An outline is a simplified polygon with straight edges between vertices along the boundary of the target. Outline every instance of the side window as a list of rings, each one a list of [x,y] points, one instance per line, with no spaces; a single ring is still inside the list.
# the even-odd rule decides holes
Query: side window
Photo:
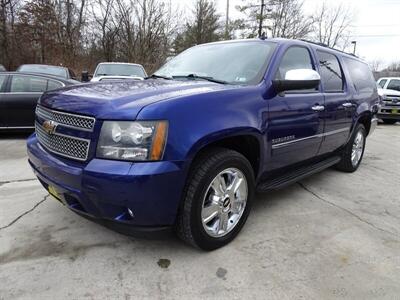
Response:
[[[376,88],[375,80],[370,69],[367,64],[357,60],[350,58],[345,57],[344,59],[346,66],[349,71],[351,79],[356,88],[359,93],[368,94],[372,94]]]
[[[276,79],[284,79],[287,71],[295,69],[314,69],[311,58],[310,53],[306,48],[302,47],[297,47],[295,46],[288,49],[285,53],[281,61],[276,75]]]
[[[381,88],[385,88],[384,87],[387,81],[387,79],[381,79],[378,84]]]
[[[47,85],[47,79],[39,78],[41,77],[31,76],[27,76],[13,75],[11,80],[11,84],[10,91],[13,92],[42,92],[46,91]]]
[[[52,90],[63,87],[63,86],[60,82],[52,80],[48,80],[47,89],[47,91]]]
[[[391,79],[387,87],[387,89],[390,89],[400,91],[400,80],[398,79]]]
[[[7,75],[0,75],[0,93],[2,90],[3,84],[4,84],[7,77]]]
[[[321,79],[323,83],[325,93],[326,92],[342,92],[344,88],[344,84],[342,71],[338,60],[336,56],[329,53],[323,52],[321,51],[317,51],[317,55],[321,69]]]

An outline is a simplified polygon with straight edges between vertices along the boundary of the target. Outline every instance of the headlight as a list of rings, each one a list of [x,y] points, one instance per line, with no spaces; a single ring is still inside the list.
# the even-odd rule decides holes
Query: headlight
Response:
[[[120,160],[137,161],[150,161],[161,160],[164,151],[168,128],[168,123],[165,121],[137,121],[133,122],[129,121],[104,121],[102,127],[97,147],[96,157]]]

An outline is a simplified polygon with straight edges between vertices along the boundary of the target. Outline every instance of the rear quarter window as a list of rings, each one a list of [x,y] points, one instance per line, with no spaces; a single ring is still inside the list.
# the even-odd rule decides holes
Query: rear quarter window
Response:
[[[358,93],[365,95],[365,96],[373,94],[376,88],[376,84],[371,70],[368,65],[362,62],[348,57],[344,57],[344,62],[350,74],[351,79]]]

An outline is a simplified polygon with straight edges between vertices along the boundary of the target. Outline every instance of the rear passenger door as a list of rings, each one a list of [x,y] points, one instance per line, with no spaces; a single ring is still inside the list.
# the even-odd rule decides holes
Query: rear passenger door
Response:
[[[319,154],[322,154],[333,151],[346,143],[351,130],[352,118],[355,112],[355,104],[352,100],[349,92],[345,83],[343,69],[336,55],[322,50],[317,50],[316,53],[320,71],[323,93],[325,99],[324,126],[323,140]]]
[[[9,80],[7,93],[4,94],[4,104],[7,115],[6,118],[7,127],[16,128],[20,127],[25,128],[34,127],[34,114],[37,101],[42,94],[47,88],[47,79],[39,76],[23,75],[12,75]]]

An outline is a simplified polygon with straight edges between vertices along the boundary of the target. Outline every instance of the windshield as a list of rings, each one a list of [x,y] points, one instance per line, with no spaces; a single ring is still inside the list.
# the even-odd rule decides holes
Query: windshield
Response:
[[[396,90],[396,91],[400,91],[400,80],[398,79],[391,79],[387,87],[387,89]]]
[[[52,66],[36,65],[23,65],[18,68],[18,71],[25,72],[37,73],[53,75],[58,77],[67,78],[67,72],[65,68],[63,67]]]
[[[271,42],[249,41],[244,42],[237,42],[209,44],[202,45],[191,48],[185,51],[169,61],[154,74],[158,76],[173,77],[178,77],[192,75],[188,78],[194,78],[198,76],[206,77],[234,84],[256,84],[260,82],[264,74],[272,53],[275,48],[276,44]]]
[[[141,66],[124,64],[100,64],[97,69],[95,75],[96,76],[127,76],[146,77],[146,73],[145,75],[143,68]]]

